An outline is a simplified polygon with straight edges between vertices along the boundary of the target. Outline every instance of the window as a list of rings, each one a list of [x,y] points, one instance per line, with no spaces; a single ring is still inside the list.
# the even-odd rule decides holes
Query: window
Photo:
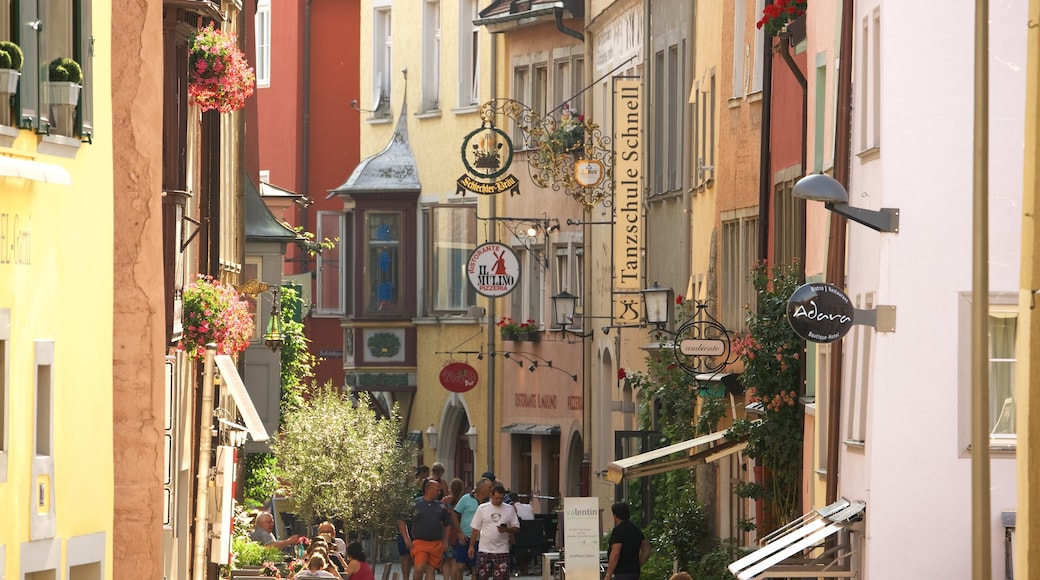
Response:
[[[341,245],[346,238],[346,216],[343,212],[318,211],[316,240],[333,239],[339,240],[332,248],[324,250],[317,256],[317,266],[316,281],[317,295],[315,316],[342,316],[345,312],[345,295],[346,279],[344,275],[344,261],[345,253]]]
[[[255,21],[256,59],[255,68],[256,84],[258,88],[270,87],[271,59],[271,7],[270,0],[257,0]]]
[[[394,315],[399,316],[403,313],[402,292],[403,271],[401,267],[403,258],[401,245],[402,233],[402,214],[395,212],[370,212],[366,214],[365,257],[365,312],[370,315]]]
[[[558,59],[554,62],[554,72],[552,82],[552,92],[553,98],[551,103],[554,108],[559,107],[565,102],[569,102],[572,109],[584,114],[584,94],[579,94],[584,88],[584,60],[582,56],[571,56]]]
[[[520,280],[516,288],[510,293],[511,301],[510,317],[517,321],[535,320],[540,328],[542,319],[542,294],[544,270],[535,252],[524,249],[516,250],[521,270]]]
[[[751,86],[751,92],[758,92],[763,89],[764,67],[763,48],[766,41],[764,28],[756,28],[754,35],[754,41],[753,54],[750,56],[753,63],[753,72]],[[756,21],[763,14],[765,6],[765,0],[756,0],[756,10],[755,15]]]
[[[439,72],[440,50],[440,0],[426,0],[423,4],[422,53],[422,95],[421,112],[435,111],[439,109]]]
[[[876,8],[871,17],[865,17],[862,22],[862,31],[860,74],[860,102],[858,108],[860,112],[860,150],[864,152],[880,147],[880,135],[881,127],[880,110],[881,86],[880,12]]]
[[[754,215],[728,217],[724,214],[722,223],[721,242],[722,278],[721,282],[722,324],[733,332],[747,332],[747,327],[745,319],[748,312],[757,310],[757,299],[750,276],[753,267],[757,262],[758,230],[758,218]],[[731,215],[735,212],[724,212]]]
[[[715,150],[715,111],[716,95],[715,72],[712,68],[705,72],[706,84],[700,81],[694,82],[693,95],[693,122],[695,165],[695,170],[692,179],[695,188],[709,185],[714,176]]]
[[[820,52],[816,58],[816,72],[814,114],[814,146],[812,167],[814,172],[818,173],[823,171],[825,146],[827,139],[826,135],[827,103],[826,93],[827,89],[826,81],[827,77],[827,52]]]
[[[372,102],[369,110],[374,111],[373,118],[385,118],[390,116],[389,105],[389,98],[391,87],[392,45],[392,23],[390,6],[375,9],[374,22],[373,73]]]
[[[530,102],[529,87],[530,81],[529,72],[529,67],[525,66],[519,66],[514,68],[513,79],[513,99],[519,102],[524,103]],[[516,121],[513,134],[513,142],[515,148],[524,148],[528,145],[524,135],[524,128]]]
[[[996,292],[990,294],[988,324],[989,418],[990,448],[1014,449],[1017,439],[1015,383],[1017,366],[1016,351],[1016,335],[1018,327],[1018,294],[1011,292]],[[959,411],[959,433],[961,449],[969,449],[971,440],[971,369],[972,365],[971,342],[974,333],[972,329],[972,298],[969,292],[960,294],[958,304],[958,371],[960,400]]]
[[[774,265],[793,264],[796,259],[804,263],[803,244],[805,237],[805,200],[793,197],[792,191],[795,180],[800,174],[797,167],[781,173],[792,174],[791,178],[774,185],[774,200],[773,255]]]
[[[547,66],[543,63],[533,66],[533,80],[531,100],[530,102],[532,110],[541,115],[546,115],[550,110],[547,105],[548,89],[548,75]]]
[[[553,295],[565,290],[569,293],[578,297],[580,301],[584,295],[584,263],[583,246],[572,244],[557,246],[555,253],[555,285],[553,289]],[[575,317],[573,324],[569,325],[572,330],[579,331],[583,328],[583,318]],[[579,301],[576,311],[583,311],[583,306]]]
[[[745,60],[745,43],[744,39],[745,33],[746,5],[746,0],[735,0],[734,5],[733,36],[733,69],[731,93],[731,98],[742,98],[744,94],[745,70],[744,72]]]
[[[34,455],[38,457],[44,457],[53,455],[53,377],[52,368],[54,357],[54,343],[49,341],[37,341],[35,359],[35,384],[34,417],[35,421]]]
[[[668,46],[655,54],[654,63],[655,70],[653,104],[654,118],[653,122],[655,127],[653,148],[654,178],[653,191],[658,194],[678,190],[682,174],[681,161],[683,157],[682,128],[685,124],[683,117],[685,108],[682,103],[686,100],[684,75],[685,65],[685,42]]]
[[[476,304],[476,291],[469,282],[466,269],[470,255],[477,246],[476,204],[451,204],[431,206],[424,211],[425,228],[429,236],[427,247],[429,255],[425,263],[429,265],[427,275],[429,292],[428,303],[432,312],[455,312],[464,311],[470,306]]]
[[[0,483],[7,481],[7,462],[9,450],[9,440],[8,436],[9,430],[9,411],[8,407],[10,395],[9,363],[10,357],[9,351],[11,320],[11,309],[0,309]]]
[[[25,58],[17,98],[19,114],[18,125],[23,128],[36,130],[41,133],[70,137],[77,135],[89,142],[92,135],[93,43],[91,18],[92,0],[14,0],[19,23],[14,40],[22,49]],[[67,83],[52,86],[49,81],[49,64],[57,58],[71,58],[79,64],[82,71],[82,78],[79,89]],[[41,96],[43,103],[41,109],[37,108]]]
[[[478,18],[479,5],[476,0],[461,0],[459,11],[460,16],[459,31],[459,88],[459,107],[465,107],[476,106],[479,102],[480,40],[480,27],[472,23]]]

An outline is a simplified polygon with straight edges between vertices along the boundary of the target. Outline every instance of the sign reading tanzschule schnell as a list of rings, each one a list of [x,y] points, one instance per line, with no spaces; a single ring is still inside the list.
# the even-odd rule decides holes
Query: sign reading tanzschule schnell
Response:
[[[613,308],[613,321],[616,326],[635,325],[640,323],[640,294],[642,279],[641,271],[643,242],[642,217],[644,177],[641,172],[641,159],[643,148],[641,81],[636,78],[616,79],[614,84],[615,136],[614,180],[615,202],[615,222],[613,228],[613,281],[615,292]]]

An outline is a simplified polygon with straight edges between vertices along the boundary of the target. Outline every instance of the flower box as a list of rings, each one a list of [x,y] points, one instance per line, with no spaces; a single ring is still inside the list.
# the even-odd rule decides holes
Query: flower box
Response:
[[[20,75],[18,71],[11,69],[0,69],[0,94],[13,94],[17,92],[17,88]]]
[[[504,341],[515,341],[519,340],[517,331],[513,329],[502,328],[501,333],[501,339]]]
[[[45,87],[46,102],[52,105],[69,105],[75,107],[78,103],[81,87],[79,84],[66,81],[49,81],[44,83]]]
[[[518,340],[525,342],[540,342],[540,338],[541,334],[536,330],[532,330],[525,333],[518,334]]]

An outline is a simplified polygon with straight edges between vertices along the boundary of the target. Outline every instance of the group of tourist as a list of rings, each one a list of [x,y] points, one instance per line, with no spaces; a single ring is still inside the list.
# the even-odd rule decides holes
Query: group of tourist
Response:
[[[511,501],[504,486],[496,480],[494,472],[486,471],[470,492],[465,492],[462,480],[443,481],[443,464],[436,463],[430,468],[421,465],[416,471],[417,496],[411,510],[398,520],[398,546],[404,580],[434,580],[439,569],[445,580],[461,580],[468,569],[476,580],[507,580],[511,569],[510,550],[511,538],[520,531],[521,520],[535,519],[530,504]],[[375,580],[360,544],[356,542],[346,545],[336,535],[334,525],[324,521],[318,528],[318,535],[311,541],[305,560],[308,566],[294,578],[338,578],[342,580]],[[630,520],[628,504],[616,503],[611,507],[615,525],[610,537],[605,580],[638,580],[640,568],[649,556],[650,546],[642,533]],[[279,542],[272,534],[273,520],[270,513],[262,513],[257,518],[252,538],[262,544],[283,547],[295,545],[300,537],[295,535]]]
[[[317,535],[304,542],[306,549],[302,557],[305,567],[289,577],[298,579],[313,578],[330,578],[342,580],[374,580],[374,572],[367,562],[366,556],[360,543],[354,542],[348,544],[337,536],[334,525],[328,521],[324,521],[317,527]],[[285,550],[301,544],[301,536],[293,535],[283,540],[277,540],[273,534],[273,515],[268,512],[262,512],[256,517],[250,538],[263,545],[276,547]]]
[[[509,577],[511,537],[520,531],[520,519],[516,508],[508,503],[506,488],[497,481],[493,472],[485,472],[470,492],[465,493],[462,481],[457,478],[445,485],[443,479],[444,466],[436,462],[429,471],[422,465],[416,471],[419,493],[411,515],[399,519],[399,551],[404,579],[421,580],[434,580],[437,569],[442,572],[444,580],[461,580],[467,571],[472,571],[475,580],[503,580]],[[524,504],[526,517],[534,519],[529,505]]]

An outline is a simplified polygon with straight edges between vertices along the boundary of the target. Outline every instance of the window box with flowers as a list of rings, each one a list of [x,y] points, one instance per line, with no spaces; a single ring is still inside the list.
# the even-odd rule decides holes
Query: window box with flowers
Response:
[[[200,276],[200,278],[186,286],[183,291],[183,336],[177,347],[187,352],[188,356],[198,360],[205,356],[205,344],[212,343],[216,344],[218,354],[234,354],[242,351],[248,346],[253,333],[253,323],[248,304],[231,285],[223,283],[209,276]]]
[[[762,14],[762,18],[756,23],[757,29],[763,29],[766,37],[771,38],[776,36],[789,24],[805,14],[807,9],[807,0],[776,0],[775,3],[766,5]],[[804,37],[804,17],[802,21],[801,36]]]
[[[512,318],[503,316],[498,322],[497,325],[500,329],[501,339],[504,341],[517,341],[520,327],[520,324],[515,322]]]
[[[255,74],[236,44],[236,36],[215,28],[212,24],[196,33],[189,45],[189,63],[190,77],[188,91],[190,99],[204,111],[217,110],[222,113],[232,112],[243,108],[246,99],[253,94],[255,86]]]

